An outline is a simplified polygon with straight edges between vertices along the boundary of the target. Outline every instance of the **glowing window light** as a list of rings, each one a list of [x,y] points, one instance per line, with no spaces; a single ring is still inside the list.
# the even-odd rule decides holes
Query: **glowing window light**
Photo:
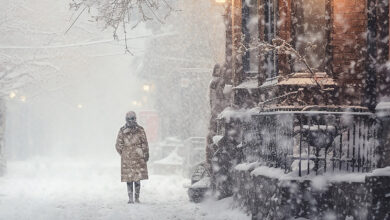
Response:
[[[21,96],[20,99],[21,100],[19,101],[26,102],[26,97],[25,96]]]
[[[16,93],[14,92],[10,92],[9,96],[12,100],[13,99],[16,97]]]
[[[144,86],[143,84],[143,89],[145,92],[149,92],[150,90],[150,85],[145,84]]]

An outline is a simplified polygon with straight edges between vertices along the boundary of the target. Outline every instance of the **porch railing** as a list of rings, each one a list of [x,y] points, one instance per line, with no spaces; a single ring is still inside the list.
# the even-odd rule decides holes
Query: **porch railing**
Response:
[[[248,162],[259,161],[267,166],[285,169],[285,173],[290,173],[294,172],[299,176],[313,174],[322,174],[328,172],[342,171],[347,172],[368,172],[376,167],[376,159],[375,152],[377,144],[377,135],[375,115],[362,108],[354,108],[350,109],[342,108],[330,108],[314,109],[307,108],[302,110],[290,109],[274,109],[265,111],[252,116],[252,120],[248,123],[243,125],[243,133],[244,159]]]

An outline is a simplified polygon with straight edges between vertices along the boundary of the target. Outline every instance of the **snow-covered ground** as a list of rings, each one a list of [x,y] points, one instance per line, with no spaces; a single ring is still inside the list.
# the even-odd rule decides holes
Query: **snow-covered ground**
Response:
[[[142,182],[141,195],[141,204],[127,204],[127,196],[125,183],[120,183],[120,172],[119,162],[108,162],[100,160],[90,161],[61,160],[42,158],[37,158],[33,160],[9,162],[7,175],[0,178],[0,220],[46,219],[50,220],[73,219],[113,219],[117,220],[124,219],[159,219],[214,219],[247,219],[251,218],[233,207],[231,198],[219,201],[208,200],[200,204],[189,203],[187,196],[184,186],[189,181],[179,176],[167,176],[151,175],[149,180]]]

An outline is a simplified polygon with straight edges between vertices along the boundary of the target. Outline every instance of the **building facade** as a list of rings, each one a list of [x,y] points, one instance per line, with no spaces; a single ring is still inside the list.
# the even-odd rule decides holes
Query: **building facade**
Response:
[[[223,137],[214,156],[214,161],[219,165],[227,164],[224,173],[221,168],[213,171],[215,190],[225,191],[224,195],[231,195],[256,219],[288,219],[292,217],[303,217],[311,219],[322,219],[329,215],[337,219],[344,219],[349,216],[355,219],[390,219],[389,198],[382,196],[390,192],[389,176],[384,171],[390,167],[388,118],[390,97],[389,86],[390,75],[389,66],[389,0],[226,0],[226,53],[224,77],[226,85],[232,84],[234,94],[229,107],[219,114],[217,133]],[[229,148],[235,162],[223,163],[223,152],[229,152]],[[218,175],[228,175],[231,181],[218,181]],[[358,179],[352,180],[344,177],[351,174]],[[321,177],[322,188],[316,182]],[[231,143],[238,143],[232,151]]]
[[[334,104],[365,106],[372,108],[375,104],[373,94],[379,90],[381,80],[373,80],[380,77],[377,68],[388,61],[389,47],[387,38],[389,28],[388,9],[383,9],[387,3],[378,2],[371,0],[355,0],[351,1],[337,0],[300,0],[296,1],[286,0],[253,0],[249,1],[231,0],[227,3],[227,44],[226,61],[232,68],[233,85],[237,87],[244,86],[248,81],[257,80],[257,90],[270,86],[281,87],[279,82],[295,73],[310,73],[305,65],[295,56],[282,51],[270,50],[260,47],[265,43],[271,44],[280,38],[293,47],[300,55],[305,57],[308,64],[315,73],[326,73],[326,77],[332,78],[337,86],[337,97]],[[262,95],[266,94],[268,96],[254,97],[254,102],[260,102],[275,97],[279,94],[275,92],[269,94],[263,91],[256,91]],[[243,100],[238,94],[235,98],[235,104],[242,105]],[[236,93],[241,93],[238,87]],[[371,91],[374,87],[377,90]]]

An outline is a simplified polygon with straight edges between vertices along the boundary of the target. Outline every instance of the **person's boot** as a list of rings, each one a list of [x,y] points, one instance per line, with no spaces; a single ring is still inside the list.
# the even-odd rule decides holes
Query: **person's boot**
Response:
[[[128,182],[127,185],[128,195],[129,199],[128,204],[130,204],[134,203],[133,196],[133,182]]]
[[[140,182],[138,181],[139,182],[135,182],[135,203],[140,203],[139,197],[140,195]]]

